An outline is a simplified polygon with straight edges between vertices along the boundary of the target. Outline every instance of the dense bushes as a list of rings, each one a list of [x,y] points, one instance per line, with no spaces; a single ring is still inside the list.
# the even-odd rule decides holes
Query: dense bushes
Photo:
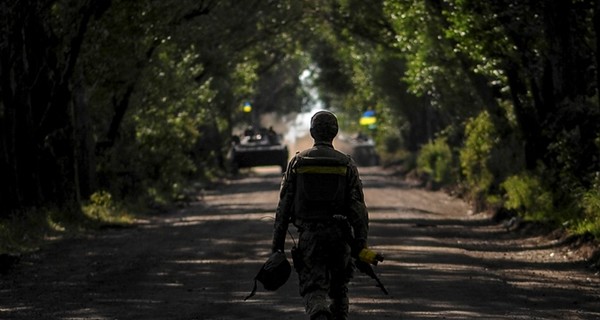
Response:
[[[583,193],[580,202],[583,213],[582,219],[579,220],[575,226],[576,231],[579,233],[592,233],[596,238],[600,238],[600,171],[594,174],[595,177],[594,182],[588,190]]]
[[[535,220],[547,220],[549,214],[553,213],[553,197],[551,192],[545,188],[541,180],[536,176],[530,173],[523,173],[511,176],[502,183],[502,188],[505,193],[505,198],[504,207],[508,209],[517,212],[526,219]]]
[[[465,137],[464,146],[460,151],[460,164],[464,182],[469,192],[469,197],[474,204],[479,209],[485,200],[486,196],[490,196],[490,190],[494,181],[494,176],[491,171],[490,164],[493,148],[495,148],[499,140],[494,126],[488,113],[483,111],[479,116],[468,121],[465,128]]]
[[[589,233],[600,237],[600,173],[594,173],[581,177],[575,176],[573,169],[579,161],[575,156],[581,152],[581,145],[566,142],[574,136],[563,131],[556,139],[548,153],[555,156],[550,163],[560,162],[561,166],[549,167],[540,161],[535,170],[526,170],[524,163],[524,150],[518,136],[511,130],[498,129],[508,125],[485,111],[465,122],[463,144],[453,152],[446,139],[440,137],[422,147],[418,155],[417,170],[436,186],[451,185],[460,187],[466,200],[472,204],[474,211],[505,209],[520,216],[525,220],[538,221],[555,226],[565,226],[576,234]]]
[[[456,181],[456,175],[454,171],[452,152],[444,137],[439,137],[421,147],[417,161],[417,167],[419,172],[424,175],[426,180],[430,183],[433,188],[437,188],[438,186],[450,184]]]

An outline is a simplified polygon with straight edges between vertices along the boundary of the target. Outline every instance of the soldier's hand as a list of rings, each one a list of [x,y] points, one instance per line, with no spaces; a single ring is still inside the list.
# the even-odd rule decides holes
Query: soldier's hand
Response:
[[[369,264],[376,265],[384,260],[384,256],[380,253],[374,251],[367,248],[363,248],[359,253],[358,256],[359,260]]]

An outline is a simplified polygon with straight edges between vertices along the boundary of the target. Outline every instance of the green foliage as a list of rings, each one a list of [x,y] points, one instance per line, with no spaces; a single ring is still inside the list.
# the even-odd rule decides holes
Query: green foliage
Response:
[[[304,96],[297,89],[298,75],[306,60],[298,59],[299,53],[293,34],[302,28],[297,22],[300,17],[299,3],[294,1],[280,1],[276,3],[256,3],[232,1],[203,2],[157,1],[145,0],[136,2],[112,1],[104,17],[91,23],[83,50],[81,74],[85,76],[85,89],[92,88],[89,92],[90,117],[93,141],[103,146],[108,145],[96,160],[100,187],[109,190],[116,199],[141,198],[149,204],[164,204],[185,199],[195,179],[214,179],[220,175],[232,128],[248,120],[239,108],[242,102],[257,99],[251,121],[259,120],[261,112],[297,109]],[[120,110],[125,116],[117,117]]]
[[[531,8],[526,8],[528,4],[521,4],[515,1],[511,6],[505,7],[498,3],[483,1],[484,2],[463,1],[459,0],[454,2],[444,13],[449,25],[445,33],[448,38],[455,43],[454,49],[457,53],[467,56],[473,62],[476,72],[487,75],[495,81],[494,86],[506,86],[506,81],[501,64],[504,58],[514,56],[519,53],[514,52],[517,48],[511,43],[511,39],[506,30],[514,30],[524,37],[531,38],[539,37],[540,30],[539,21],[540,16],[536,14],[531,14]]]
[[[504,182],[501,185],[506,194],[506,200],[504,204],[505,207],[516,211],[526,219],[540,221],[548,221],[556,212],[553,205],[553,196],[551,192],[545,188],[540,179],[535,175],[528,173],[519,174],[511,176]]]
[[[67,235],[74,236],[91,229],[96,229],[102,226],[127,225],[132,222],[132,216],[115,201],[109,192],[101,191],[93,194],[87,202],[79,208],[49,208],[29,210],[18,215],[14,215],[7,219],[0,219],[0,253],[19,253],[35,251],[48,240]]]
[[[373,83],[375,94],[378,100],[378,112],[383,125],[377,133],[384,137],[389,135],[400,137],[401,147],[412,152],[417,152],[421,145],[431,140],[438,128],[444,127],[445,122],[437,122],[440,109],[433,106],[428,97],[418,97],[408,92],[408,84],[403,79],[406,69],[406,62],[396,55],[381,52],[380,60],[373,63],[374,72]]]
[[[584,192],[581,198],[580,204],[584,214],[582,219],[576,223],[575,230],[579,234],[588,233],[593,234],[596,238],[600,238],[600,173],[596,173],[595,181],[590,189]]]
[[[420,151],[417,160],[417,170],[422,173],[426,174],[432,181],[438,185],[445,185],[455,181],[455,176],[452,171],[453,165],[453,159],[452,152],[449,145],[447,144],[446,139],[442,137],[439,137],[423,146]]]
[[[382,138],[383,142],[383,147],[385,152],[388,153],[394,153],[400,150],[402,145],[402,138],[398,135],[386,135]]]
[[[465,125],[464,144],[460,151],[460,165],[466,188],[470,198],[477,210],[489,206],[495,206],[500,205],[502,192],[500,185],[507,177],[523,170],[523,151],[520,141],[507,121],[502,121],[485,110],[474,118],[469,119]]]
[[[406,70],[402,78],[406,82],[411,93],[418,96],[427,98],[429,102],[444,117],[436,118],[435,122],[441,122],[436,128],[440,128],[459,123],[466,117],[477,111],[480,97],[475,94],[473,79],[466,74],[472,72],[471,63],[461,56],[451,35],[452,25],[448,22],[445,4],[429,1],[385,1],[384,6],[390,25],[396,34],[393,45],[405,60]],[[467,101],[474,101],[477,103],[464,103]]]
[[[141,185],[145,193],[159,203],[166,203],[176,200],[181,197],[188,181],[193,175],[196,169],[191,155],[196,142],[200,135],[197,129],[205,119],[203,113],[198,113],[196,108],[210,100],[212,96],[210,90],[205,86],[194,86],[189,81],[189,61],[185,59],[175,64],[168,56],[164,56],[163,63],[155,69],[157,77],[146,93],[145,105],[134,115],[133,124],[135,131],[135,147],[130,155],[133,167],[142,179]],[[153,90],[159,87],[169,87],[173,89],[168,97],[163,96],[161,90]]]
[[[52,232],[65,230],[56,223],[50,223],[49,215],[47,212],[31,211],[21,213],[19,216],[13,216],[8,219],[4,219],[0,220],[0,253],[13,253],[28,252],[36,250],[42,241]]]
[[[498,140],[495,129],[490,116],[487,112],[483,112],[478,116],[468,121],[465,128],[465,141],[464,146],[460,151],[460,161],[462,172],[465,177],[465,180],[468,187],[476,196],[487,193],[492,185],[494,177],[490,169],[489,164],[492,149],[495,147]]]
[[[111,194],[105,191],[99,191],[92,194],[88,203],[82,206],[82,210],[85,216],[91,219],[96,223],[101,224],[130,224],[133,218],[124,210],[120,208],[120,206],[115,203]]]
[[[430,39],[430,30],[429,26],[433,24],[431,17],[427,14],[425,2],[422,1],[410,3],[406,2],[386,1],[384,8],[392,23],[395,28],[397,42],[393,44],[408,57],[408,69],[406,73],[406,77],[411,85],[411,91],[418,94],[425,94],[433,83],[433,76],[439,69],[437,66],[427,63],[427,59],[433,51],[429,51],[433,43]],[[422,23],[414,23],[419,20]]]
[[[312,81],[323,102],[355,128],[355,121],[367,107],[378,112],[379,130],[371,132],[388,162],[416,163],[409,153],[421,149],[417,165],[438,184],[453,181],[452,151],[460,147],[460,171],[474,201],[497,201],[506,189],[499,186],[504,179],[510,188],[543,191],[551,188],[554,202],[578,210],[560,210],[565,219],[596,221],[598,185],[590,173],[600,171],[600,120],[595,46],[594,9],[590,1],[550,1],[542,5],[529,1],[394,1],[390,0],[274,1],[76,1],[58,0],[45,7],[30,1],[13,1],[10,10],[0,10],[5,53],[0,59],[8,69],[1,74],[0,152],[6,161],[0,172],[7,182],[0,190],[11,195],[1,200],[19,212],[26,212],[18,206],[43,206],[48,199],[64,204],[101,189],[109,190],[113,200],[140,197],[150,203],[164,204],[183,199],[194,179],[209,179],[219,176],[231,131],[248,121],[257,122],[265,112],[289,113],[311,106],[298,78],[303,70],[314,70]],[[61,221],[76,220],[77,213],[53,213],[45,223],[58,230],[65,227]],[[97,193],[89,208],[92,218],[103,216],[105,194]],[[526,166],[538,178],[508,179]],[[239,110],[242,101],[252,101],[255,110],[250,118]],[[511,194],[510,198],[530,213],[532,204]],[[442,128],[461,128],[465,123],[466,128],[447,135]],[[529,216],[541,217],[543,208]]]
[[[386,166],[396,166],[400,165],[402,171],[407,172],[414,170],[416,167],[416,154],[411,152],[407,151],[403,136],[402,135],[402,129],[393,123],[391,117],[387,118],[378,118],[377,130],[373,131],[374,138],[378,153],[380,157],[381,165]],[[385,114],[385,111],[382,111],[378,114]]]

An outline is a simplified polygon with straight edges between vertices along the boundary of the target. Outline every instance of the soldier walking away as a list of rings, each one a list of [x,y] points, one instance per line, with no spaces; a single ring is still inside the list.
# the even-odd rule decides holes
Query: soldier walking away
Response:
[[[293,264],[299,278],[299,291],[304,301],[306,313],[313,319],[343,320],[348,318],[349,303],[347,286],[353,274],[353,266],[351,257],[367,247],[368,225],[368,214],[364,200],[362,186],[356,166],[351,157],[334,149],[332,142],[338,132],[338,123],[335,115],[327,111],[319,111],[311,118],[310,133],[315,142],[313,147],[298,153],[290,162],[282,181],[274,228],[272,248],[273,252],[283,252],[286,234],[290,222],[297,227],[299,234],[297,247],[292,248]],[[348,238],[348,226],[353,234]]]

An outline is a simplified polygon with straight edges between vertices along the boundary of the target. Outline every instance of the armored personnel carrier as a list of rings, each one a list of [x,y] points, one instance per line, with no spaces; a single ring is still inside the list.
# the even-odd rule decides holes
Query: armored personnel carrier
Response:
[[[254,132],[246,131],[242,137],[234,136],[232,146],[229,157],[232,172],[237,173],[240,168],[244,168],[264,166],[280,166],[282,173],[286,171],[289,154],[287,146],[283,144],[281,136],[271,129],[262,129],[258,132]]]

